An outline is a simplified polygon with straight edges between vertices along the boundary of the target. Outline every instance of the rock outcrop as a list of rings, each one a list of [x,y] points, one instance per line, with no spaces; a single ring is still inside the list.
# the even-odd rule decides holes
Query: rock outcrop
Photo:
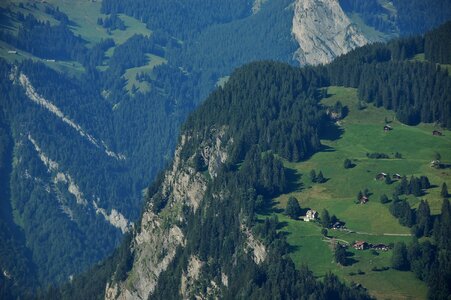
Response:
[[[156,193],[152,196],[142,217],[141,226],[135,230],[131,247],[134,257],[132,269],[128,272],[126,280],[121,282],[111,282],[106,286],[105,299],[147,299],[155,289],[160,274],[166,269],[175,256],[177,247],[185,246],[185,237],[180,225],[186,221],[186,208],[196,211],[206,192],[208,181],[208,175],[212,178],[216,176],[218,170],[227,158],[226,148],[230,141],[224,141],[226,130],[222,129],[211,129],[208,137],[196,138],[202,140],[200,147],[205,164],[208,168],[208,173],[197,171],[192,165],[194,155],[190,157],[183,157],[183,151],[193,137],[186,135],[182,135],[180,143],[175,152],[172,168],[168,169],[164,175],[164,179]],[[190,264],[189,272],[184,275],[184,284],[181,288],[181,294],[188,294],[190,287],[197,281],[202,263],[197,258],[193,257]],[[154,205],[156,197],[165,200],[165,207],[157,213]]]
[[[328,63],[338,56],[344,54],[357,47],[367,44],[369,41],[350,20],[339,5],[338,0],[296,0],[295,9],[292,25],[292,33],[294,37],[299,44],[299,48],[294,55],[301,65],[315,65]]]

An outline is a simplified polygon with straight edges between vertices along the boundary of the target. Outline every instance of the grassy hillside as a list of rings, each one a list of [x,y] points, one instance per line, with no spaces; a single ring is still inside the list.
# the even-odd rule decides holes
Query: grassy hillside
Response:
[[[379,197],[385,193],[390,199],[397,182],[390,184],[375,180],[375,176],[380,172],[392,174],[398,173],[408,177],[426,175],[434,187],[428,190],[426,194],[419,198],[408,196],[409,203],[415,208],[422,198],[429,202],[433,214],[439,213],[441,202],[440,187],[443,182],[451,185],[451,169],[439,170],[429,167],[436,151],[440,153],[444,162],[451,162],[451,133],[447,130],[442,137],[432,136],[432,130],[437,129],[432,125],[423,124],[413,127],[404,125],[396,121],[394,113],[381,108],[370,106],[362,110],[357,109],[357,91],[351,88],[329,87],[327,98],[322,101],[324,105],[333,105],[338,100],[349,108],[349,114],[337,125],[337,135],[321,141],[326,148],[308,160],[298,163],[285,162],[286,167],[290,168],[297,179],[295,191],[276,198],[278,208],[285,208],[288,197],[295,196],[299,201],[302,208],[311,208],[320,211],[325,208],[345,223],[352,233],[329,229],[328,238],[324,238],[321,233],[321,227],[317,224],[290,219],[279,213],[279,219],[287,224],[282,230],[287,232],[288,241],[293,247],[292,257],[297,265],[306,264],[320,277],[330,270],[347,281],[359,283],[368,288],[371,293],[379,298],[389,297],[399,299],[413,298],[422,299],[426,297],[426,285],[409,272],[402,272],[391,269],[384,271],[371,271],[375,267],[379,269],[390,266],[391,251],[372,254],[370,250],[360,251],[350,248],[352,265],[345,267],[339,266],[334,262],[331,238],[348,243],[358,240],[363,240],[368,242],[389,244],[399,241],[409,242],[411,240],[409,228],[401,226],[388,210],[389,204],[380,204]],[[323,172],[327,182],[320,184],[312,183],[308,174],[313,169]],[[368,204],[355,204],[357,193],[367,187],[371,193]],[[388,154],[390,159],[370,159],[365,154],[379,152]],[[355,166],[350,169],[345,169],[343,163],[346,158],[351,159]],[[385,133],[383,128],[386,119],[394,129]],[[402,158],[393,158],[396,152],[401,153]]]
[[[0,8],[8,8],[13,12],[20,12],[25,15],[31,13],[38,19],[42,21],[49,21],[53,26],[59,22],[52,17],[44,12],[46,6],[58,7],[60,11],[68,15],[69,19],[74,23],[72,29],[76,35],[80,35],[83,39],[92,44],[98,43],[101,39],[113,38],[117,44],[121,44],[134,34],[150,35],[151,31],[147,29],[145,24],[131,17],[121,14],[118,16],[125,22],[126,30],[113,30],[110,35],[107,30],[101,26],[96,24],[99,17],[105,18],[107,15],[100,13],[101,1],[79,0],[72,1],[66,0],[48,0],[42,3],[28,0],[23,1],[17,0],[10,0],[0,4]],[[2,20],[4,27],[15,32],[20,24],[15,20],[14,16],[10,16],[7,20]],[[22,6],[18,5],[22,2]]]
[[[87,46],[90,47],[104,39],[112,38],[117,46],[124,43],[128,39],[135,34],[151,35],[152,31],[146,28],[145,24],[127,15],[119,14],[119,18],[124,22],[126,29],[122,30],[117,29],[110,31],[97,24],[97,19],[107,17],[107,15],[100,13],[101,2],[86,0],[77,0],[73,1],[63,0],[49,0],[45,2],[11,0],[0,3],[0,9],[6,9],[1,16],[0,25],[0,29],[10,33],[17,34],[20,23],[14,14],[19,12],[25,15],[31,14],[41,21],[49,21],[51,25],[56,25],[60,22],[45,12],[46,7],[50,7],[57,8],[68,16],[71,22],[70,28],[76,36],[79,36],[87,42]],[[55,70],[78,75],[84,72],[84,69],[79,62],[73,61],[60,61],[50,62],[35,56],[22,50],[16,49],[10,45],[0,41],[0,57],[5,59],[10,62],[19,61],[26,59],[31,59],[42,62]],[[150,61],[149,65],[157,65],[163,58],[155,56]],[[114,52],[115,47],[111,47],[105,54],[108,59]],[[98,67],[106,69],[109,61],[105,60],[103,65]],[[18,54],[10,54],[7,50],[17,50]],[[129,91],[134,82],[126,86]],[[146,87],[138,86],[143,91],[147,91]],[[131,71],[134,80],[135,71]],[[129,79],[129,75],[125,74],[125,78]],[[146,66],[148,68],[139,72],[146,71],[150,68]]]

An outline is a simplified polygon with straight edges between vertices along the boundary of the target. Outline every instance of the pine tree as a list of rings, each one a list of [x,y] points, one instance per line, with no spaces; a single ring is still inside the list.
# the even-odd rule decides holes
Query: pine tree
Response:
[[[443,182],[441,192],[441,196],[445,198],[448,197],[449,194],[448,193],[447,185],[448,184],[444,183]]]
[[[427,201],[421,200],[416,213],[416,221],[418,229],[417,229],[419,236],[428,236],[430,232],[431,228],[431,220],[430,209],[429,205]]]
[[[350,159],[345,159],[344,162],[344,168],[347,169],[352,168],[352,163]]]
[[[429,180],[427,176],[421,176],[420,179],[421,184],[420,184],[422,189],[428,189],[430,188],[430,184]]]
[[[421,188],[420,184],[421,184],[417,177],[412,177],[411,181],[410,182],[410,190],[411,194],[412,194],[417,197],[421,196],[422,194]]]
[[[319,183],[324,183],[325,181],[325,179],[321,170],[318,174],[316,182],[317,181]]]
[[[385,204],[389,202],[389,200],[386,194],[383,194],[382,196],[381,194],[380,201],[382,204]]]
[[[406,176],[403,176],[401,180],[401,182],[398,189],[399,191],[398,195],[409,194],[409,189],[408,182]]]
[[[344,247],[339,244],[337,244],[334,255],[335,257],[335,261],[341,265],[344,266],[346,265],[346,251]]]
[[[408,270],[409,268],[409,264],[407,256],[407,250],[406,246],[404,242],[399,242],[394,245],[394,247],[391,262],[392,268],[396,269],[397,270]]]
[[[316,172],[315,170],[311,170],[310,173],[310,179],[313,183],[317,182],[317,177]]]
[[[360,201],[362,199],[363,195],[362,191],[359,191],[357,195],[357,200]]]
[[[329,228],[331,221],[329,213],[327,210],[328,209],[323,209],[321,213],[320,218],[321,225],[325,228]]]
[[[299,217],[301,210],[298,201],[295,197],[291,197],[288,199],[287,206],[285,212],[286,215],[293,219],[297,219]]]
[[[449,200],[446,197],[443,201],[441,210],[440,221],[440,226],[439,239],[440,247],[447,250],[451,250],[451,208]]]

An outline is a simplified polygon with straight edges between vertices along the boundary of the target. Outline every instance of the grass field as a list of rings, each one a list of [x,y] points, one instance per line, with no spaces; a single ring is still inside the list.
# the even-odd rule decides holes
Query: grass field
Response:
[[[100,13],[101,1],[81,0],[48,0],[44,3],[33,1],[10,0],[0,3],[0,8],[7,8],[14,13],[19,12],[25,15],[32,14],[38,19],[42,21],[49,21],[52,26],[59,23],[51,16],[45,13],[45,7],[50,5],[55,8],[58,7],[61,11],[65,13],[74,24],[70,26],[75,35],[80,36],[88,42],[88,46],[99,42],[103,39],[112,38],[118,46],[135,34],[151,35],[152,31],[146,28],[145,24],[131,17],[121,14],[118,15],[124,22],[126,26],[126,30],[115,30],[110,33],[101,26],[97,25],[97,19],[106,17],[107,15]],[[4,30],[15,33],[20,25],[13,15],[6,14],[0,22],[0,27]],[[111,48],[107,54],[113,52],[114,48]],[[22,3],[22,8],[18,5]]]
[[[70,26],[76,36],[80,35],[84,40],[88,42],[88,47],[103,40],[101,39],[111,38],[115,41],[116,45],[120,45],[135,34],[151,35],[152,31],[147,28],[145,24],[131,17],[121,14],[118,15],[124,22],[126,26],[126,30],[115,30],[110,33],[101,26],[97,25],[97,19],[107,17],[100,12],[101,2],[88,0],[48,0],[44,3],[28,0],[9,0],[11,1],[0,2],[0,8],[7,8],[14,12],[20,12],[25,15],[32,14],[38,19],[42,21],[49,21],[53,26],[59,22],[45,12],[45,7],[49,5],[59,8],[62,12],[66,13],[74,24]],[[26,59],[30,59],[43,62],[55,70],[72,74],[79,75],[84,72],[84,68],[78,62],[72,61],[63,61],[49,62],[34,56],[32,54],[16,49],[5,43],[0,41],[0,56],[10,62],[19,61]],[[135,68],[128,69],[123,76],[127,81],[126,90],[130,92],[134,84],[140,92],[147,92],[150,88],[149,83],[136,81],[135,77],[138,72],[150,73],[154,67],[167,62],[164,58],[152,54],[148,54],[148,64]],[[5,14],[0,21],[0,28],[15,34],[20,25],[13,15]],[[108,60],[114,52],[115,47],[112,47],[105,52],[106,58],[102,66],[98,66],[99,70],[107,70]],[[18,54],[9,54],[7,50],[18,50]]]
[[[146,65],[129,69],[125,72],[124,77],[127,81],[126,90],[131,93],[133,85],[141,92],[145,93],[150,90],[150,86],[148,82],[140,82],[136,80],[136,74],[141,73],[151,73],[154,68],[159,65],[167,63],[167,60],[161,57],[151,54],[147,54],[148,62]]]
[[[333,138],[322,140],[325,149],[305,161],[298,163],[283,162],[299,179],[293,186],[300,186],[291,193],[282,195],[274,200],[278,208],[285,208],[288,197],[295,196],[299,201],[302,208],[312,208],[319,211],[325,208],[344,222],[354,233],[329,230],[329,236],[350,243],[357,240],[364,240],[369,242],[390,244],[399,241],[411,241],[409,228],[401,226],[388,210],[389,204],[381,204],[379,200],[380,195],[385,194],[390,198],[397,183],[388,184],[374,179],[377,173],[382,172],[393,174],[398,173],[408,177],[426,175],[436,187],[429,189],[425,195],[419,198],[409,196],[408,200],[414,208],[422,198],[428,201],[433,213],[439,213],[441,204],[440,187],[444,181],[451,187],[451,169],[438,170],[430,167],[436,151],[440,153],[444,162],[451,163],[451,132],[440,129],[444,134],[440,137],[432,136],[432,130],[437,129],[431,124],[422,124],[415,126],[407,126],[396,121],[394,112],[369,105],[365,110],[358,110],[356,89],[331,86],[328,90],[328,97],[322,101],[323,105],[332,105],[339,100],[349,108],[349,114],[342,120],[337,128],[338,135]],[[370,293],[380,298],[403,299],[425,299],[427,290],[425,284],[414,277],[412,272],[402,272],[391,269],[384,271],[372,271],[373,267],[381,268],[390,266],[391,251],[373,254],[369,251],[348,250],[354,263],[350,266],[342,267],[333,262],[331,241],[321,236],[321,228],[318,224],[289,219],[280,213],[278,218],[287,225],[282,230],[286,232],[288,241],[295,251],[290,254],[297,265],[306,264],[320,277],[328,271],[335,273],[348,282],[354,281],[367,287]],[[322,184],[312,184],[308,175],[311,169],[323,172],[327,182]],[[369,188],[371,195],[368,204],[355,204],[357,192]],[[366,157],[367,152],[381,152],[390,155],[391,159],[371,159]],[[348,157],[356,165],[350,169],[344,169],[343,162]],[[383,128],[386,119],[394,129],[389,132],[384,132]],[[392,158],[397,151],[403,155],[401,159]],[[349,275],[360,270],[363,275]]]

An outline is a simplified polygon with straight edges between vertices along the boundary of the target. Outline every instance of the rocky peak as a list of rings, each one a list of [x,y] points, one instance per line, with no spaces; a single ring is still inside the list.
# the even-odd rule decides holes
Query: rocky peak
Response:
[[[344,54],[357,47],[362,46],[368,43],[368,39],[361,33],[356,25],[351,22],[342,9],[337,0],[296,0],[295,5],[295,10],[292,25],[292,33],[294,37],[299,44],[299,48],[294,55],[301,65],[315,65],[328,63],[338,56]]]

